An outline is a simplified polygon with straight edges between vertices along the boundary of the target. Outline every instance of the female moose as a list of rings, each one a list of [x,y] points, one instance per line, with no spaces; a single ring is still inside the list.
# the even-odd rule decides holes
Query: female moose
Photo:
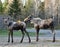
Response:
[[[24,20],[27,21],[31,21],[29,22],[33,23],[34,27],[36,30],[36,35],[37,33],[36,40],[37,42],[39,40],[38,36],[39,38],[39,30],[42,29],[46,29],[50,28],[51,32],[52,30],[53,36],[53,42],[55,42],[55,34],[54,27],[54,23],[53,18],[45,19],[37,18],[33,18],[33,16],[29,15],[31,16],[29,16]]]

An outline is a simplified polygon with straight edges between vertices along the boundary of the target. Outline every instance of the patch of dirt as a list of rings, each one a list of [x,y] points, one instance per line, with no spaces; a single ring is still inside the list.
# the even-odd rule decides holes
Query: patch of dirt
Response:
[[[60,40],[55,40],[57,41],[53,43],[52,40],[52,38],[48,39],[44,39],[43,37],[39,37],[39,40],[40,41],[36,42],[36,38],[35,37],[31,37],[31,43],[28,43],[28,39],[29,38],[25,37],[23,43],[20,43],[21,37],[14,37],[14,42],[12,43],[10,42],[9,44],[7,41],[7,37],[0,37],[0,47],[60,47]]]

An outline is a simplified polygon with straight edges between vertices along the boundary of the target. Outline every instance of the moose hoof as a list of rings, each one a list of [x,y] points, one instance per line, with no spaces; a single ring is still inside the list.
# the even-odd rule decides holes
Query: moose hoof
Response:
[[[31,43],[31,40],[28,42]]]
[[[54,42],[56,41],[51,41]]]
[[[10,42],[9,40],[8,43]]]
[[[38,40],[35,41],[38,42]]]
[[[22,43],[22,41],[19,42]]]
[[[13,41],[12,42],[13,44]]]

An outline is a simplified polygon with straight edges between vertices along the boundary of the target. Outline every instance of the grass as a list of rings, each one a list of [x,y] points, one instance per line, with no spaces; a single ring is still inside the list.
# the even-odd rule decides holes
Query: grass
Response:
[[[6,30],[0,30],[0,36],[7,36],[8,35],[8,31]],[[14,31],[13,34],[15,36],[22,36],[22,35],[21,31]],[[36,33],[34,32],[28,32],[30,36],[34,37],[35,35],[36,37]],[[46,35],[43,33],[39,33],[39,35]]]
[[[8,36],[8,30],[4,30],[0,29],[0,36]],[[15,36],[22,36],[22,35],[21,31],[14,31],[13,34]],[[34,32],[29,32],[29,35],[33,37],[34,36],[36,36],[36,33]],[[60,25],[58,26],[55,27],[56,30],[60,29]],[[39,35],[47,35],[44,33],[39,33]],[[29,29],[31,29],[30,26]]]
[[[59,25],[54,28],[56,29],[60,29],[60,25]]]

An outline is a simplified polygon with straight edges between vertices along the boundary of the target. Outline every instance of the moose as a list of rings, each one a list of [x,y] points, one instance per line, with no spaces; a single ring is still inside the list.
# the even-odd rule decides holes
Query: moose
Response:
[[[22,21],[14,22],[15,21],[8,19],[10,18],[3,18],[4,24],[7,25],[9,31],[8,34],[8,42],[10,42],[10,35],[11,37],[11,41],[13,44],[13,30],[21,30],[22,34],[22,38],[20,42],[21,44],[23,41],[23,39],[26,32],[27,37],[28,35],[29,42],[30,44],[31,40],[30,37],[26,29],[26,21]]]
[[[50,29],[52,31],[53,37],[53,42],[55,42],[55,37],[54,24],[54,19],[52,17],[47,19],[42,19],[38,17],[36,18],[32,17],[34,16],[32,15],[28,16],[24,21],[28,21],[32,23],[33,24],[35,29],[36,29],[36,35],[37,33],[36,40],[37,42],[39,40],[38,36],[39,38],[39,30],[42,29]]]

